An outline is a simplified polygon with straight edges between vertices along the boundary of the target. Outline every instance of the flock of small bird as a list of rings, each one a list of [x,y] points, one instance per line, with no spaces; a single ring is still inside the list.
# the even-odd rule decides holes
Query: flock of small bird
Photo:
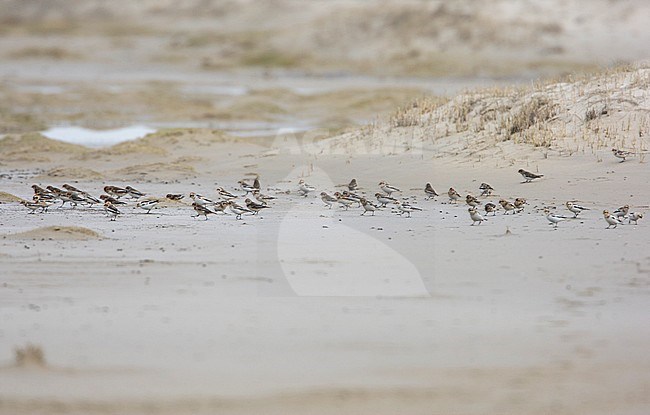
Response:
[[[121,197],[137,201],[135,207],[144,210],[147,214],[159,206],[161,198],[145,198],[145,194],[130,186],[121,187],[108,185],[103,188],[104,193],[96,199],[88,192],[65,183],[61,189],[53,186],[42,187],[35,184],[31,186],[34,192],[33,200],[20,202],[34,214],[38,211],[45,212],[54,203],[61,202],[60,209],[67,203],[73,208],[80,204],[87,206],[101,204],[112,222],[122,213],[118,207],[128,205]],[[197,217],[203,216],[207,220],[209,215],[218,213],[234,214],[236,219],[241,219],[244,214],[257,215],[260,211],[270,208],[269,203],[277,197],[262,194],[259,178],[255,178],[252,184],[242,179],[238,182],[239,188],[244,194],[236,194],[221,187],[216,188],[217,201],[193,192],[188,194]],[[421,207],[410,203],[406,198],[399,199],[393,195],[401,193],[400,189],[384,181],[378,183],[379,192],[374,193],[375,202],[366,198],[365,194],[358,194],[359,186],[356,179],[352,179],[346,186],[347,190],[335,192],[331,195],[323,190],[320,194],[320,199],[330,210],[335,204],[346,210],[354,206],[363,209],[362,216],[368,213],[374,216],[376,211],[391,205],[396,208],[397,213],[411,217],[411,213],[423,211]],[[482,223],[490,213],[494,216],[498,210],[502,209],[504,215],[522,213],[527,203],[525,198],[517,198],[512,201],[501,198],[497,203],[489,202],[483,203],[479,198],[486,198],[492,195],[494,188],[487,183],[480,183],[478,196],[467,194],[464,198],[451,186],[447,193],[449,203],[456,204],[462,200],[469,206],[468,212],[473,225]],[[638,212],[631,212],[628,204],[613,211],[603,210],[603,216],[609,228],[616,227],[627,218],[629,224],[636,224],[644,215]],[[554,213],[549,207],[542,209],[550,225],[557,229],[559,223],[571,218]],[[301,179],[298,183],[297,194],[306,197],[317,189]],[[574,214],[573,218],[590,209],[568,200],[565,205],[568,211]],[[525,184],[545,176],[519,168],[518,172],[523,178]],[[440,196],[430,183],[426,183],[423,190],[427,200]],[[164,197],[169,200],[178,201],[183,200],[184,194],[170,194]],[[236,202],[240,197],[245,199],[243,205]],[[479,211],[479,205],[483,205],[485,216]]]

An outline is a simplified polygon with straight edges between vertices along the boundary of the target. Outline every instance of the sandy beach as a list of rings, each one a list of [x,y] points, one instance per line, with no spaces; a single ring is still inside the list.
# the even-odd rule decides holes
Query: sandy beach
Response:
[[[650,305],[650,67],[633,42],[619,51],[620,57],[567,43],[567,50],[581,49],[579,64],[566,59],[534,74],[550,71],[555,78],[528,82],[538,56],[522,57],[522,67],[487,79],[468,68],[469,78],[454,77],[453,64],[441,77],[417,77],[391,54],[375,55],[377,47],[395,44],[378,38],[364,55],[350,55],[345,67],[354,73],[323,77],[310,71],[329,58],[347,55],[328,40],[335,29],[330,13],[353,7],[345,2],[298,8],[292,2],[281,2],[286,18],[303,21],[293,32],[305,34],[296,47],[300,64],[249,68],[241,62],[252,58],[232,46],[203,61],[216,39],[247,41],[267,6],[252,11],[235,1],[205,14],[226,16],[218,32],[190,30],[187,21],[197,13],[188,4],[180,16],[176,32],[164,29],[172,15],[147,1],[129,10],[151,19],[147,30],[125,23],[120,42],[108,35],[114,22],[89,3],[78,9],[81,17],[96,20],[104,34],[85,39],[86,25],[32,27],[19,18],[32,9],[16,7],[0,41],[1,53],[9,59],[0,65],[0,414],[646,414],[650,407],[650,335],[645,316]],[[106,185],[132,186],[146,194],[141,199],[122,197],[127,202],[114,222],[107,217],[101,205],[61,206],[61,201],[34,215],[19,202],[32,199],[32,184],[61,187],[66,182],[99,197]],[[233,213],[196,218],[189,192],[197,193],[217,201],[219,186],[235,194],[242,205],[248,196],[237,183],[259,177],[262,193],[275,198],[257,215],[244,214],[239,221]],[[359,182],[357,193],[374,202],[382,180],[402,190],[392,196],[419,208],[408,217],[393,204],[362,216],[360,206],[328,208],[318,194],[345,191],[352,177]],[[82,44],[113,41],[112,52],[75,54],[60,59],[26,56],[24,49],[39,38],[38,30],[56,30]],[[154,132],[114,144],[45,138],[48,127],[114,128],[145,125]],[[479,184],[487,182],[494,193],[479,197],[481,213],[488,202],[526,198],[527,203],[519,214],[484,214],[486,221],[473,227],[464,198],[480,194]],[[540,42],[564,41],[581,24],[549,15],[530,34],[548,34]],[[635,22],[646,5],[634,2],[616,2],[612,18],[639,30],[639,40],[649,34]],[[288,31],[272,21],[263,28],[274,35],[249,50],[286,51]],[[646,214],[635,225],[627,219],[610,230],[601,212],[629,205],[631,211]],[[633,63],[562,76],[570,68],[594,68],[609,59],[634,59]],[[155,50],[127,64],[114,63],[107,56]],[[426,3],[447,21],[465,12],[463,7],[440,10],[437,2]],[[589,28],[602,20],[601,1],[582,19]],[[364,69],[368,62],[391,62],[387,77]],[[515,22],[521,10],[492,2],[505,10],[502,21]],[[545,207],[566,218],[554,229],[543,213]],[[564,202],[573,201],[589,209],[574,218]],[[149,214],[136,206],[143,199],[161,200]],[[106,77],[94,82],[92,65],[106,64]],[[612,155],[612,146],[632,153],[625,163]],[[476,33],[486,18],[478,7],[472,19]],[[544,175],[524,184],[519,169]],[[299,179],[316,188],[305,197],[299,193]],[[413,4],[404,5],[403,21],[413,23]],[[331,47],[304,56],[318,39]],[[446,191],[453,186],[464,197],[452,204]],[[424,187],[429,181],[440,196],[426,199]],[[580,2],[571,3],[563,12],[574,19]],[[153,36],[167,41],[164,61]],[[428,32],[407,33],[409,39],[427,39]],[[400,14],[377,11],[373,21]],[[167,199],[166,194],[184,194],[180,202]],[[15,69],[27,61],[29,69],[17,75]],[[518,54],[518,42],[503,54]],[[215,68],[214,56],[229,57]],[[562,30],[547,25],[561,20]],[[405,23],[396,18],[394,32]],[[122,73],[119,65],[135,67]],[[161,78],[150,82],[147,73]]]

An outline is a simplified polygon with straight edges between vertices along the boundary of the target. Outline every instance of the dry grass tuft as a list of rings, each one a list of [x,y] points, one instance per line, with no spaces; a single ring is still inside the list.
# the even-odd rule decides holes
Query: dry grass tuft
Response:
[[[21,367],[33,367],[44,368],[47,366],[43,350],[40,346],[33,345],[28,343],[25,347],[17,347],[14,349],[15,355],[15,362],[16,366]]]

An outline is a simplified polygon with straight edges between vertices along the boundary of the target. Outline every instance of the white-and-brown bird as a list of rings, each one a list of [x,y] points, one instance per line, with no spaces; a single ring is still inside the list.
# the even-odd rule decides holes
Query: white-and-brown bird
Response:
[[[137,199],[141,197],[145,196],[145,193],[141,192],[138,190],[130,186],[126,186],[125,189],[128,193],[129,196],[134,199]]]
[[[628,215],[630,207],[629,205],[625,205],[621,207],[620,207],[613,212],[613,215],[617,217],[618,218],[624,218]]]
[[[554,228],[557,228],[558,224],[559,223],[568,219],[563,216],[557,215],[553,213],[548,209],[544,209],[544,213],[546,217],[550,224],[554,226]]]
[[[486,220],[478,211],[475,207],[469,207],[468,210],[472,222],[471,226],[473,226],[478,222],[479,226],[483,221],[487,221]]]
[[[110,221],[115,221],[118,215],[122,214],[121,213],[110,201],[105,201],[104,204],[104,210],[106,214],[110,217],[111,217]]]
[[[635,154],[634,153],[629,151],[621,150],[614,148],[612,148],[612,152],[615,157],[621,159],[621,163],[622,162],[626,161],[626,158],[631,157]]]
[[[249,198],[248,197],[245,201],[246,207],[253,212],[254,215],[257,215],[261,210],[269,208],[271,208],[265,204],[253,201]]]
[[[643,218],[643,213],[635,212],[630,212],[628,216],[628,224],[631,224],[633,221],[635,225],[637,225],[637,221]]]
[[[532,173],[527,171],[523,169],[519,169],[518,172],[525,179],[524,183],[528,183],[535,179],[536,179],[540,178],[545,176],[544,175]]]
[[[362,197],[360,201],[362,208],[363,206],[364,212],[360,215],[363,216],[368,212],[371,212],[373,217],[375,214],[376,209],[377,211],[378,206],[375,205],[369,201]]]
[[[398,200],[394,198],[382,193],[376,193],[375,196],[377,200],[382,206],[382,207],[386,207],[387,204],[392,203],[394,203]]]
[[[255,213],[251,210],[238,204],[231,200],[225,203],[229,204],[228,205],[228,209],[234,214],[235,214],[236,219],[238,220],[242,219],[242,215],[245,213],[249,213],[253,214]]]
[[[608,211],[604,209],[603,214],[604,218],[608,224],[607,228],[605,229],[609,229],[613,226],[615,228],[620,224],[623,222],[616,216],[612,214]]]
[[[504,199],[500,199],[502,200],[499,200],[499,204],[501,205],[504,210],[504,215],[508,213],[509,212],[513,212],[514,215],[516,207],[510,202]]]
[[[481,191],[480,196],[490,196],[494,190],[492,186],[487,183],[484,182],[480,184],[479,189]]]
[[[119,199],[124,196],[125,196],[130,193],[127,189],[116,186],[114,186],[108,185],[110,186],[105,186],[103,190],[107,194],[115,198]]]
[[[400,188],[395,187],[384,181],[381,181],[378,185],[383,192],[390,196],[392,193],[397,192],[401,192]]]
[[[477,199],[477,198],[472,195],[468,194],[465,200],[467,205],[468,205],[471,207],[475,207],[483,203]]]
[[[125,202],[105,194],[101,194],[103,195],[100,195],[100,199],[105,202],[109,202],[113,205],[126,205],[127,203]]]
[[[226,190],[222,187],[218,187],[216,190],[217,193],[219,197],[225,200],[228,200],[237,198],[237,196]]]
[[[354,191],[358,189],[358,186],[356,178],[353,178],[348,184],[347,186],[349,191],[353,192]]]
[[[577,218],[579,214],[583,212],[584,211],[589,210],[591,210],[587,208],[570,201],[567,201],[565,204],[567,209],[574,214],[574,218]]]
[[[39,208],[41,212],[45,212],[48,207],[48,205],[43,201],[36,199],[38,200],[31,201],[23,200],[19,203],[21,204],[30,210],[29,214],[34,214]]]
[[[328,194],[327,192],[321,192],[320,195],[321,199],[325,205],[329,207],[331,210],[332,205],[337,202],[337,198]]]
[[[241,180],[237,183],[239,184],[241,189],[244,191],[246,195],[254,190],[256,188],[245,181],[243,180]]]
[[[302,179],[301,179],[298,184],[299,192],[300,192],[302,196],[307,197],[309,193],[315,191],[316,189],[315,187],[308,184]]]
[[[146,211],[147,215],[148,214],[152,211],[151,210],[157,207],[159,203],[159,199],[153,199],[149,200],[144,200],[137,203],[136,206],[137,207]]]
[[[432,186],[431,183],[426,183],[424,190],[424,192],[428,199],[431,199],[437,196],[439,196]]]
[[[513,204],[516,210],[516,213],[520,213],[524,210],[526,203],[527,203],[525,198],[516,198]]]
[[[461,195],[452,187],[450,187],[448,191],[448,195],[451,203],[454,203],[461,198]]]
[[[215,212],[211,210],[205,205],[200,204],[196,202],[192,202],[192,208],[195,210],[196,214],[194,217],[204,216],[206,221],[207,219],[208,221],[208,215],[211,214],[216,214]]]
[[[489,202],[485,204],[484,209],[486,213],[486,214],[493,213],[493,216],[497,215],[496,214],[497,206],[493,203]]]
[[[415,211],[422,211],[423,209],[416,206],[411,205],[406,202],[396,201],[397,202],[393,202],[397,205],[397,209],[401,212],[398,214],[403,215],[405,212],[409,218],[411,217],[411,213]]]

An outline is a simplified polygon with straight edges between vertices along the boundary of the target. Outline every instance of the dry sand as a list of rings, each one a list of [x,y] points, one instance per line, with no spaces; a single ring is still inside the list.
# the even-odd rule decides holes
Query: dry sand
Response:
[[[273,146],[203,130],[177,130],[159,133],[127,145],[134,154],[111,148],[57,147],[47,139],[27,137],[34,151],[23,153],[20,138],[0,140],[15,152],[0,159],[10,175],[2,175],[2,191],[29,199],[33,182],[59,185],[68,180],[96,195],[105,184],[132,185],[152,196],[193,191],[213,197],[216,185],[234,191],[237,180],[260,175],[265,193],[278,196],[269,210],[237,222],[232,215],[195,219],[188,203],[167,204],[148,215],[126,206],[117,221],[111,223],[99,208],[50,208],[50,213],[29,215],[18,203],[0,204],[1,234],[42,234],[44,227],[82,226],[102,238],[68,239],[55,232],[39,238],[0,238],[0,322],[0,412],[9,414],[50,412],[73,413],[300,413],[409,413],[644,414],[650,409],[647,311],[650,300],[649,232],[645,221],[608,230],[600,212],[626,204],[639,211],[648,212],[650,174],[642,156],[647,122],[647,83],[628,83],[622,92],[634,97],[636,87],[644,91],[635,110],[618,111],[616,99],[596,121],[600,128],[586,128],[581,151],[567,152],[563,138],[535,147],[529,139],[541,131],[555,131],[560,122],[570,136],[584,120],[569,123],[555,116],[540,121],[507,139],[482,140],[500,135],[480,130],[482,111],[467,111],[466,128],[449,115],[447,121],[462,128],[437,136],[422,132],[462,99],[435,105],[408,127],[393,124],[404,113],[355,133],[312,143],[292,136],[278,139]],[[365,193],[373,195],[380,179],[402,188],[402,195],[425,209],[409,219],[381,209],[374,217],[362,217],[360,209],[327,209],[316,196],[300,197],[296,192],[298,178],[329,192],[356,176]],[[490,199],[524,197],[530,202],[523,213],[507,217],[500,212],[480,226],[471,226],[465,204],[449,204],[445,197],[425,201],[422,186],[429,180],[441,194],[452,185],[463,194],[476,193],[482,180],[497,189]],[[628,77],[647,81],[645,65],[570,84],[544,86],[545,97],[576,112],[583,103],[572,94],[555,94],[558,88],[588,89]],[[566,200],[576,200],[592,209],[553,230],[538,209],[548,205],[569,216],[563,205]],[[13,349],[30,343],[43,347],[45,366],[15,366]],[[523,99],[539,90],[483,92],[481,104]],[[640,154],[623,164],[610,155],[609,146],[621,139]],[[375,146],[378,131],[388,144],[410,136],[415,144],[433,139],[432,146]],[[522,185],[518,167],[546,174],[542,180]],[[615,135],[598,142],[600,131],[619,125]],[[636,114],[636,124],[626,130],[620,119]],[[105,178],[74,175],[89,169]]]

